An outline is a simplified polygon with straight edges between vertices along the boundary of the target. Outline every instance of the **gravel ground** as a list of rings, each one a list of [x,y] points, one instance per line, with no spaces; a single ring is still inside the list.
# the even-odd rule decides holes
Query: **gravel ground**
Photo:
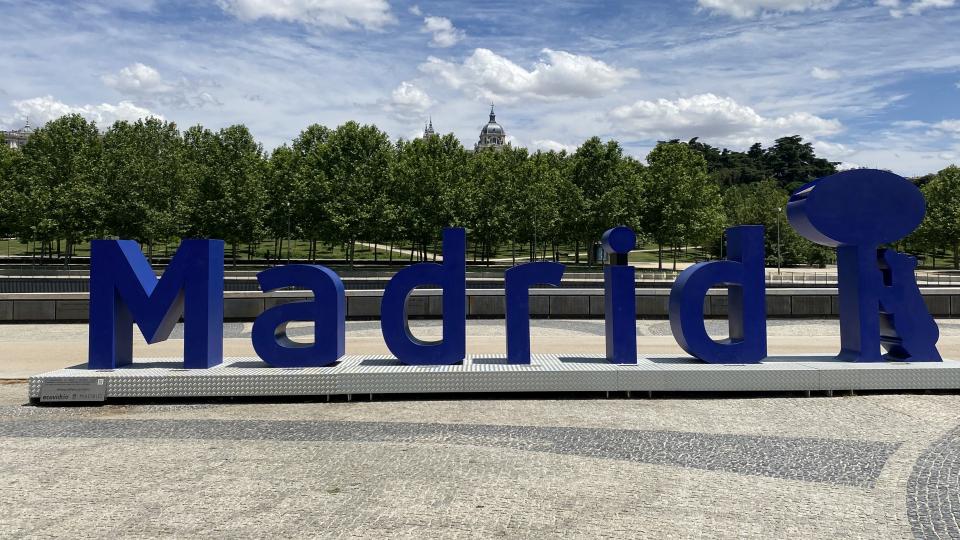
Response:
[[[499,396],[478,400],[400,400],[374,402],[143,404],[56,408],[26,406],[23,384],[0,384],[0,465],[5,472],[0,497],[0,529],[5,537],[151,537],[170,536],[423,537],[862,538],[948,538],[960,534],[956,521],[960,456],[960,395],[911,394],[800,398],[770,397],[711,399],[533,399]]]
[[[153,403],[60,408],[28,406],[26,384],[0,382],[0,537],[358,537],[801,538],[960,538],[960,394],[877,394],[835,397],[695,397],[652,399],[547,399],[513,395],[457,400],[404,398],[387,401]],[[19,351],[33,343],[84,345],[87,325],[0,325],[0,345]],[[530,334],[542,338],[602,340],[603,321],[533,320]],[[783,339],[836,337],[836,320],[769,320],[769,335]],[[348,339],[379,341],[379,324],[374,322],[347,322]],[[503,321],[470,320],[468,336],[501,338]],[[638,336],[669,336],[668,321],[638,321]],[[941,335],[955,350],[960,320],[939,320]],[[248,338],[250,323],[226,323],[225,338]],[[439,321],[413,321],[415,334],[438,336]],[[726,323],[710,320],[711,333],[721,334]]]

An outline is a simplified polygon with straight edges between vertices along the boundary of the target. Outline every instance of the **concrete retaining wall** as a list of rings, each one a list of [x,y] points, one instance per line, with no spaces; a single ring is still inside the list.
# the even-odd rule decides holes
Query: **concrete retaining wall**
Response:
[[[0,294],[0,322],[84,322],[88,316],[88,293],[28,293],[24,294]],[[603,292],[595,289],[561,289],[536,289],[531,291],[531,316],[539,318],[603,318]],[[836,290],[828,288],[801,288],[797,289],[767,289],[767,316],[774,318],[836,318],[838,311]],[[252,320],[265,309],[281,303],[301,301],[311,297],[309,292],[292,291],[263,294],[258,292],[226,292],[224,302],[225,320]],[[501,318],[505,315],[503,289],[481,289],[467,291],[468,316],[475,318]],[[347,290],[346,294],[348,319],[378,319],[382,291],[366,290]],[[922,292],[927,305],[933,315],[939,317],[960,316],[960,288],[923,288]],[[638,318],[667,318],[669,289],[637,289],[636,310]],[[440,290],[415,290],[408,302],[408,312],[412,317],[437,318],[442,314]],[[707,316],[720,317],[727,315],[727,296],[725,290],[711,290],[705,302],[704,311]]]

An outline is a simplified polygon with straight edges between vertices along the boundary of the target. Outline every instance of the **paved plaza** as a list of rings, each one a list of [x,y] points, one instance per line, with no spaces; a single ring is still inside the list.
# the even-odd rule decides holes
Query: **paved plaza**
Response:
[[[0,500],[0,537],[258,536],[542,538],[546,537],[741,538],[960,538],[960,395],[936,392],[802,397],[798,395],[676,395],[640,397],[497,395],[464,399],[375,398],[350,401],[154,403],[59,408],[26,406],[26,384],[12,380],[0,385],[0,465],[4,472]],[[0,326],[0,373],[11,379],[12,354],[28,353],[27,330],[40,342],[57,343],[70,355],[85,338],[84,325]],[[836,344],[836,321],[770,321],[771,346],[819,346],[826,353]],[[600,321],[534,321],[534,343],[568,342],[603,350]],[[502,347],[502,321],[470,321],[471,349]],[[959,322],[940,321],[945,357],[958,358]],[[640,323],[641,346],[669,339],[664,320]],[[380,338],[376,323],[348,323],[348,347],[368,339]],[[227,325],[227,340],[247,341],[248,324]],[[438,332],[436,323],[422,322],[415,329],[423,336]]]

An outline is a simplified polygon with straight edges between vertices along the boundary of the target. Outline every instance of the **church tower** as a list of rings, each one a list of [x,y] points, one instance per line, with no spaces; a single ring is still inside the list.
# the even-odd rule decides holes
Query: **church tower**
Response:
[[[436,136],[436,133],[432,124],[432,117],[430,117],[428,124],[425,124],[423,135],[424,140],[425,139],[432,136]]]

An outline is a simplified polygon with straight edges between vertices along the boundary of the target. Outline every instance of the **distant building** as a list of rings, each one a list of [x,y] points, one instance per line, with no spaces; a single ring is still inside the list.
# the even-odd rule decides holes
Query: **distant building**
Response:
[[[424,140],[428,137],[435,136],[437,135],[432,124],[432,117],[431,117],[428,124],[425,124],[423,135]]]
[[[505,132],[503,128],[496,120],[493,106],[492,104],[489,116],[489,121],[481,130],[478,143],[475,146],[475,151],[491,148],[491,149],[498,150],[506,144],[505,137]]]
[[[0,136],[9,147],[14,149],[22,147],[34,131],[28,120],[22,129],[6,131],[0,131]]]

